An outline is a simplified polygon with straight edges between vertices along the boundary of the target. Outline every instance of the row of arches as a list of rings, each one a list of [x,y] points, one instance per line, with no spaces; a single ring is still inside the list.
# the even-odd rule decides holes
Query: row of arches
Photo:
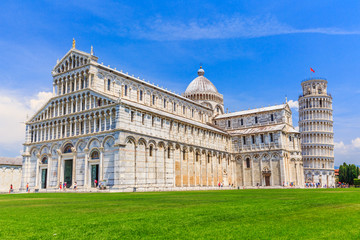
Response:
[[[333,134],[332,132],[326,133],[308,132],[301,134],[301,140],[303,144],[307,144],[311,143],[316,144],[328,144],[332,145],[333,143]]]
[[[86,57],[75,55],[71,55],[62,62],[64,63],[60,65],[56,70],[57,73],[62,73],[82,66],[87,64],[89,61]]]
[[[88,70],[83,70],[70,75],[65,76],[57,78],[54,79],[53,86],[53,91],[57,93],[57,95],[67,94],[76,91],[87,88],[90,84],[88,76],[89,76]]]
[[[307,120],[333,120],[332,111],[330,110],[310,110],[308,111],[300,111],[299,114],[299,119],[300,121]]]
[[[333,169],[334,167],[334,160],[332,159],[327,159],[319,158],[317,157],[313,159],[309,159],[306,157],[303,159],[304,163],[304,167],[307,168],[312,168]]]
[[[29,130],[30,139],[30,143],[52,140],[65,138],[75,136],[88,134],[101,132],[111,130],[115,128],[116,126],[115,120],[116,116],[116,112],[115,108],[111,108],[107,109],[101,109],[90,113],[56,120],[44,122],[36,124],[32,124]]]
[[[324,108],[332,109],[332,101],[330,97],[309,97],[305,98],[301,98],[299,101],[299,109]]]
[[[333,123],[329,121],[318,121],[314,122],[310,121],[312,122],[301,122],[299,125],[299,129],[301,133],[306,132],[313,131],[317,132],[321,131],[328,132],[333,132]]]
[[[85,92],[87,93],[76,94],[69,96],[58,98],[53,100],[49,103],[47,108],[43,110],[41,114],[34,118],[34,121],[46,120],[57,117],[65,115],[88,110],[94,108],[106,106],[112,104],[114,102],[103,97],[91,94],[90,92]]]
[[[334,147],[332,146],[304,146],[303,144],[302,149],[302,154],[304,157],[307,156],[318,156],[329,157],[333,157],[334,155]]]
[[[150,184],[173,185],[179,187],[208,186],[217,186],[218,182],[233,183],[232,170],[234,166],[228,153],[215,151],[174,143],[161,141],[147,140],[140,138],[138,140],[130,136],[125,139],[126,145],[124,150],[126,154],[124,158],[128,161],[134,162],[133,168],[134,176],[134,184]]]
[[[30,158],[26,159],[24,166],[29,166],[29,164],[34,163],[35,169],[36,179],[31,178],[32,174],[31,171],[27,172],[25,179],[30,177],[33,185],[41,188],[54,187],[58,187],[60,183],[66,182],[68,187],[74,184],[74,182],[79,182],[79,186],[88,187],[93,179],[109,179],[108,183],[113,186],[114,182],[114,177],[112,173],[109,169],[104,169],[105,166],[112,166],[109,160],[114,162],[114,159],[109,156],[113,156],[113,150],[115,139],[113,135],[109,135],[102,139],[100,139],[95,137],[88,140],[82,139],[75,141],[67,140],[60,144],[54,142],[52,145],[46,144],[39,148],[35,146],[30,151]],[[90,169],[91,166],[96,166],[98,170],[95,176]],[[82,171],[77,171],[76,168],[82,168]]]

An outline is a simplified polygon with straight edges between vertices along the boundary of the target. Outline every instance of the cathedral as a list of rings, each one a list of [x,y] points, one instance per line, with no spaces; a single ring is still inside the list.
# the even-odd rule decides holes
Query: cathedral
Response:
[[[22,189],[28,184],[32,188],[40,191],[55,190],[64,182],[68,188],[76,185],[79,190],[88,191],[96,187],[96,183],[100,183],[111,191],[148,191],[202,189],[213,189],[220,185],[236,188],[251,187],[263,187],[304,186],[304,169],[301,150],[300,133],[294,129],[292,122],[292,113],[287,103],[273,106],[228,113],[224,111],[223,96],[206,76],[204,69],[200,68],[195,79],[191,81],[184,93],[180,95],[100,63],[92,50],[88,53],[77,50],[73,42],[73,47],[55,66],[52,71],[53,81],[53,97],[33,116],[26,123],[26,137],[24,145],[22,179]]]

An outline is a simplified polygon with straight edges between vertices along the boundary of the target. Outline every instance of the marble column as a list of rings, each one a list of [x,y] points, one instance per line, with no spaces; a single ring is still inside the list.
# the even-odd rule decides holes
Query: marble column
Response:
[[[84,188],[88,188],[88,178],[89,174],[88,169],[88,157],[89,149],[87,148],[84,149],[85,157],[85,163],[84,178]]]
[[[51,175],[51,167],[52,157],[50,154],[48,157],[47,175],[46,189],[47,188],[49,188]]]
[[[37,156],[36,161],[36,170],[35,185],[35,189],[38,189],[39,188],[38,183],[39,185],[39,165],[40,159],[40,155],[39,153],[35,156]]]
[[[99,170],[100,180],[104,180],[103,177],[103,161],[104,155],[103,157],[104,153],[104,148],[102,147],[99,148],[100,152],[100,159]],[[136,179],[136,174],[135,177]]]

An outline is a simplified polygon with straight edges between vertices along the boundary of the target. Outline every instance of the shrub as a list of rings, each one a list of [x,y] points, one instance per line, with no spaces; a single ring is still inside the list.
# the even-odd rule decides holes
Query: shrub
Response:
[[[360,179],[355,178],[354,181],[354,185],[358,187],[360,186]]]

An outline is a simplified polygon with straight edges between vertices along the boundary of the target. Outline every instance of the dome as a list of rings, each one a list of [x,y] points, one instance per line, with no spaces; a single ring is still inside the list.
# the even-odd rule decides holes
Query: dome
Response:
[[[204,76],[204,71],[201,66],[200,68],[197,73],[198,73],[198,77],[193,80],[188,86],[185,92],[185,96],[186,95],[197,93],[218,93],[218,92],[215,86],[205,77]]]

